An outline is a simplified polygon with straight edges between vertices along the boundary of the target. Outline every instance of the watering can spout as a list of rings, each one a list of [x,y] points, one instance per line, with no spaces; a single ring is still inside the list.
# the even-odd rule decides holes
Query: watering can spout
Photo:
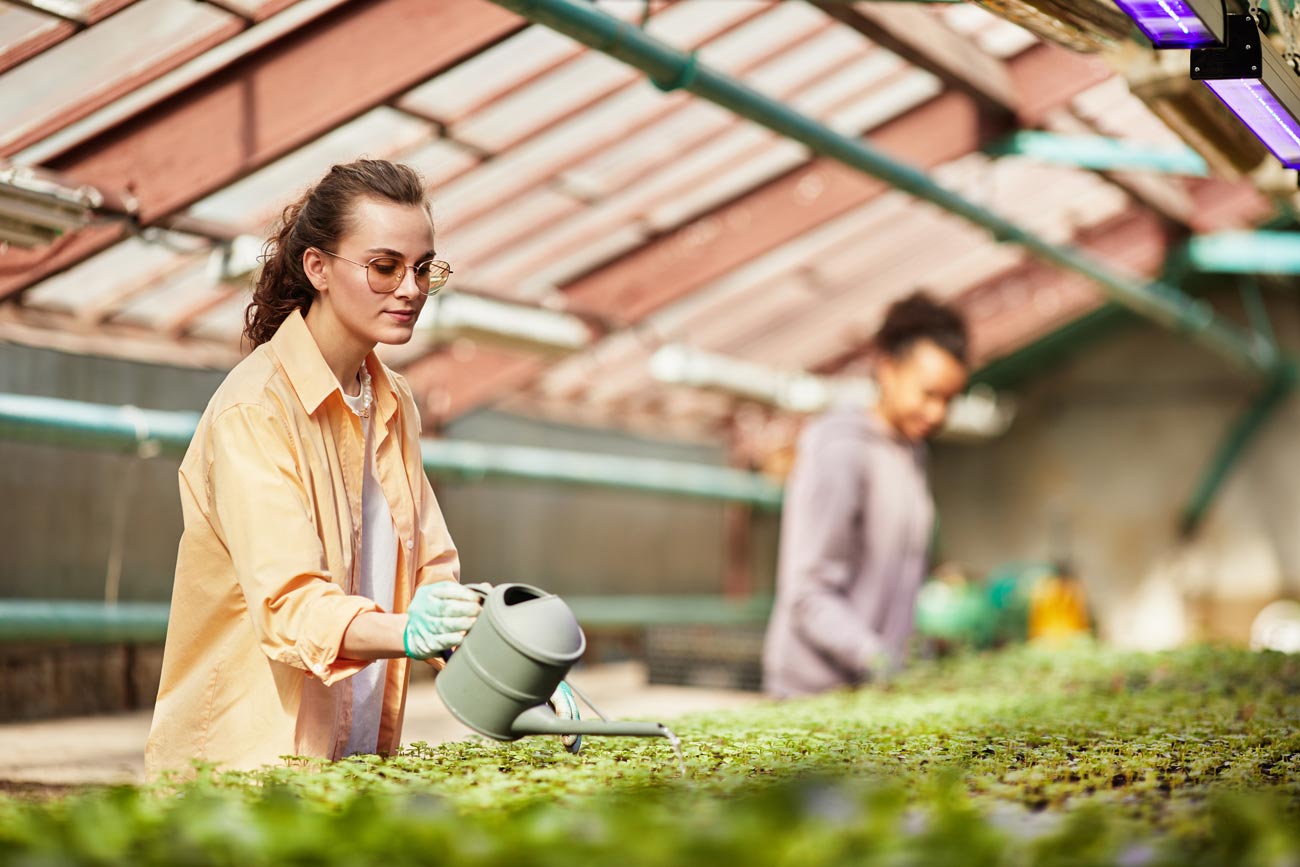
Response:
[[[539,704],[520,713],[511,726],[511,734],[516,737],[539,734],[659,737],[669,738],[672,734],[662,724],[650,722],[588,720],[572,720],[559,718],[546,704]]]

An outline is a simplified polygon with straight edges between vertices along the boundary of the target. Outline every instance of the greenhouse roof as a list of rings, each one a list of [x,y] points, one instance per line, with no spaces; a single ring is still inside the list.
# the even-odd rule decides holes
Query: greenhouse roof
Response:
[[[786,373],[861,373],[874,329],[888,303],[920,288],[958,305],[970,319],[978,362],[1005,357],[1104,304],[1104,293],[1087,278],[1039,262],[980,228],[679,89],[664,92],[633,68],[484,0],[20,0],[0,6],[0,169],[28,168],[71,189],[93,188],[103,200],[92,221],[43,246],[0,252],[0,340],[168,364],[225,367],[237,362],[253,252],[284,204],[332,164],[364,155],[410,162],[431,184],[440,252],[456,270],[450,290],[430,303],[413,344],[387,352],[389,361],[406,372],[432,428],[487,404],[561,420],[703,437],[721,437],[746,397],[657,380],[651,360],[664,345],[680,346]],[[1077,245],[1118,272],[1146,278],[1191,234],[1251,227],[1272,216],[1272,202],[1249,180],[1074,165],[999,151],[997,145],[1018,128],[1115,140],[1144,152],[1173,155],[1187,149],[1151,101],[1101,57],[1068,50],[974,4],[602,1],[594,5],[770,97],[926,172],[936,182],[1053,243]]]

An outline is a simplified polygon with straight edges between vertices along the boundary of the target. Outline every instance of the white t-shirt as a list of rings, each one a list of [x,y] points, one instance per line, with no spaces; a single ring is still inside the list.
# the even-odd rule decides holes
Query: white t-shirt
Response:
[[[397,564],[397,535],[391,511],[378,480],[374,466],[370,417],[361,417],[365,447],[365,459],[362,496],[363,519],[359,571],[359,594],[372,599],[386,611],[392,612]],[[381,659],[373,662],[349,679],[353,690],[352,724],[345,755],[374,753],[376,750],[388,661]],[[355,398],[344,393],[344,400],[355,413],[361,415],[370,386],[368,374],[363,368],[363,392]]]

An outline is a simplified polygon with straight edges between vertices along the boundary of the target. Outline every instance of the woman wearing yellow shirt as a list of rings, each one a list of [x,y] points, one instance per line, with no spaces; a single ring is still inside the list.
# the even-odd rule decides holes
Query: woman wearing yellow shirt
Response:
[[[226,768],[255,768],[291,754],[335,758],[357,753],[389,753],[398,748],[411,659],[435,661],[458,642],[480,612],[479,596],[459,583],[459,559],[422,466],[418,415],[409,386],[374,355],[374,345],[407,343],[426,300],[446,283],[451,268],[435,254],[434,231],[424,185],[412,169],[384,161],[363,160],[335,167],[283,213],[247,311],[245,335],[254,348],[218,388],[204,414],[178,473],[184,518],[158,698],[145,756],[148,774],[187,769],[195,759]]]

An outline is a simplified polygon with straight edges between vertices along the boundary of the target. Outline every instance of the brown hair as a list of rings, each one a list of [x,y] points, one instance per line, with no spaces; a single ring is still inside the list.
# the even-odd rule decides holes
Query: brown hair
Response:
[[[353,206],[358,198],[371,197],[403,205],[428,207],[425,186],[419,175],[410,167],[382,160],[361,159],[348,164],[334,165],[327,174],[296,201],[285,208],[262,253],[263,266],[255,286],[252,300],[246,310],[244,335],[255,347],[268,341],[294,309],[306,314],[317,294],[303,269],[303,254],[310,247],[333,251],[340,238],[352,228]]]
[[[876,337],[876,347],[893,358],[900,358],[920,340],[929,340],[945,350],[964,365],[968,364],[968,334],[964,318],[953,309],[937,302],[924,292],[918,292],[895,302],[888,308],[882,325]]]

